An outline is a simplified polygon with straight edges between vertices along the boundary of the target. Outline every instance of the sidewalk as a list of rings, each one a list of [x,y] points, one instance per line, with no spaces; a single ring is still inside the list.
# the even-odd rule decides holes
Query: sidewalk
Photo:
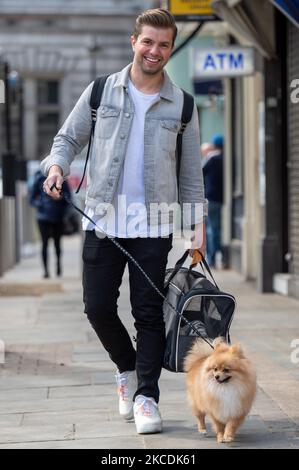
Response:
[[[80,272],[80,238],[64,238],[64,275],[61,281],[53,280],[42,280],[39,255],[25,260],[0,279],[0,338],[5,344],[5,363],[0,365],[0,448],[35,448],[160,449],[250,448],[299,448],[299,364],[291,363],[291,341],[299,336],[299,301],[272,294],[258,294],[250,284],[244,282],[241,276],[231,271],[217,271],[214,276],[222,289],[235,294],[238,303],[231,331],[232,341],[240,340],[258,370],[258,395],[251,413],[239,431],[235,443],[217,445],[209,425],[207,437],[201,437],[197,431],[196,421],[186,403],[184,374],[174,374],[163,370],[160,383],[161,393],[160,409],[164,420],[163,434],[151,435],[136,435],[134,423],[124,423],[118,415],[114,367],[90,326],[83,312]],[[133,335],[134,331],[129,304],[128,279],[126,274],[123,282],[119,304],[122,318]],[[180,253],[179,244],[170,253],[169,265],[173,266]],[[36,294],[12,296],[14,292]]]

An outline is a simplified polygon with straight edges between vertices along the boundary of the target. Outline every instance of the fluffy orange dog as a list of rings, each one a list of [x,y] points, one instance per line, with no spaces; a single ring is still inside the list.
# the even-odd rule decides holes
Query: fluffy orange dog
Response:
[[[210,417],[219,442],[230,442],[234,440],[235,432],[250,411],[256,392],[256,375],[249,360],[245,358],[240,343],[230,346],[224,342],[222,338],[217,338],[214,342],[214,350],[200,339],[196,341],[185,359],[185,366],[187,385],[187,398],[198,421],[198,429],[200,433],[206,434],[205,415]]]

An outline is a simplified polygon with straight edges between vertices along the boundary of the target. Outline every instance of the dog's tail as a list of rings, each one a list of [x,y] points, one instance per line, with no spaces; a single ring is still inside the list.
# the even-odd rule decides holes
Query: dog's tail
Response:
[[[206,342],[199,338],[193,343],[193,345],[189,352],[188,352],[184,361],[184,371],[187,372],[190,370],[197,361],[204,359],[208,357],[212,354],[213,350]],[[214,347],[221,343],[225,343],[225,339],[221,337],[217,337],[213,342]]]

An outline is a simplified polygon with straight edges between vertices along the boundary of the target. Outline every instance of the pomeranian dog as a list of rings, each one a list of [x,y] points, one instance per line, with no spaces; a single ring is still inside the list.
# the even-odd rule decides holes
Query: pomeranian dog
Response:
[[[222,338],[218,338],[213,342],[214,350],[201,339],[196,341],[185,359],[184,366],[186,372],[187,390],[188,401],[198,422],[198,431],[202,434],[206,434],[205,415],[209,415],[219,443],[233,441],[237,429],[241,424],[250,410],[256,393],[256,374],[250,362],[245,356],[239,343],[230,346]]]

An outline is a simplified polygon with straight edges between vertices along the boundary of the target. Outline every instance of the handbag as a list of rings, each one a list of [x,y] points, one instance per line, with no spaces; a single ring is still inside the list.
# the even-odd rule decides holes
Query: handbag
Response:
[[[163,306],[163,310],[166,332],[166,343],[163,366],[167,370],[174,372],[184,372],[184,362],[186,355],[191,348],[195,340],[200,337],[211,345],[210,341],[220,336],[230,343],[229,330],[234,314],[236,303],[234,296],[220,290],[215,281],[208,265],[202,254],[200,263],[203,273],[193,269],[198,263],[191,264],[189,268],[183,267],[190,250],[186,250],[182,257],[178,260],[174,268],[166,270],[165,280],[166,300]],[[210,276],[213,282],[208,279],[204,273],[204,267]]]

